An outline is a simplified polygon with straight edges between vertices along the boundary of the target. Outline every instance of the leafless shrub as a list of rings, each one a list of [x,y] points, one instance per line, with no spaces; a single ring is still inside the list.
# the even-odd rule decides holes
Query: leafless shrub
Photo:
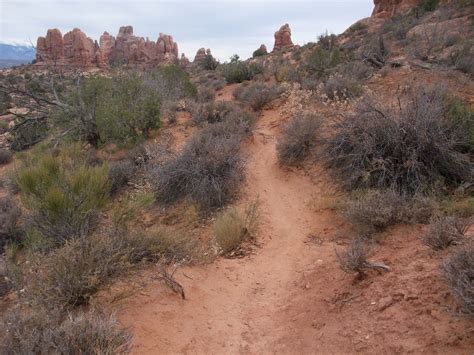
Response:
[[[3,247],[6,243],[17,241],[23,236],[23,232],[19,225],[19,219],[21,215],[21,210],[14,201],[11,197],[4,197],[0,199],[0,252]]]
[[[424,244],[435,250],[441,250],[453,245],[462,244],[465,238],[467,232],[472,222],[468,219],[452,217],[439,217],[431,220],[428,231],[423,239]]]
[[[304,113],[292,119],[289,123],[284,126],[282,135],[278,142],[276,147],[279,161],[284,164],[289,165],[294,165],[299,163],[309,155],[318,142],[319,129],[320,129],[322,122],[321,118],[310,113]]]
[[[447,281],[452,293],[458,302],[459,303],[461,312],[468,316],[470,318],[474,319],[474,243],[459,249],[442,264],[442,269],[444,276]]]
[[[118,322],[112,317],[96,311],[84,314],[74,315],[68,315],[63,321],[58,314],[35,312],[23,315],[18,312],[10,313],[5,320],[6,329],[2,343],[2,353],[9,354],[127,354],[130,348],[131,336],[127,331],[120,328]]]
[[[368,237],[375,233],[383,231],[388,227],[400,223],[411,223],[426,222],[432,214],[435,207],[434,203],[428,198],[419,196],[409,197],[401,195],[391,190],[384,191],[378,190],[372,190],[361,193],[349,201],[346,208],[345,214],[347,218],[356,228],[361,235]]]
[[[127,184],[133,176],[135,172],[136,167],[131,161],[125,160],[116,163],[110,166],[109,173],[109,177],[111,193],[114,194],[118,192],[121,188],[127,185]]]
[[[200,102],[210,102],[215,100],[215,95],[216,97],[215,90],[211,88],[204,87],[198,89],[197,100]]]
[[[161,265],[159,270],[160,278],[172,291],[180,295],[183,300],[185,299],[185,294],[183,286],[178,282],[176,280],[174,276],[175,271],[176,273],[177,267],[171,272],[169,271],[167,266],[165,265]]]
[[[222,206],[236,194],[238,187],[243,179],[244,161],[240,152],[240,144],[239,127],[235,121],[227,121],[208,126],[193,136],[187,143],[179,154],[161,166],[152,167],[149,171],[149,176],[159,199],[164,202],[171,202],[184,197],[189,197],[203,209],[208,209]]]
[[[26,286],[26,297],[32,304],[51,309],[62,309],[87,304],[91,296],[105,283],[124,269],[123,261],[124,251],[120,240],[109,238],[89,238],[85,240],[73,240],[68,242],[62,247],[47,255],[37,255],[31,260],[32,268],[30,272],[25,274]]]
[[[344,252],[340,253],[336,250],[336,255],[339,261],[340,267],[343,272],[350,274],[357,273],[360,277],[364,276],[365,272],[368,270],[373,269],[381,271],[390,271],[389,267],[382,263],[371,263],[367,261],[367,259],[370,249],[363,239],[359,238],[352,239],[352,241],[350,246]]]
[[[358,80],[348,75],[346,76],[339,73],[334,73],[336,74],[330,75],[324,84],[324,91],[327,97],[331,100],[341,100],[341,101],[355,98],[361,96],[362,92],[362,88],[360,85]]]
[[[0,165],[4,165],[9,163],[12,159],[12,154],[9,150],[5,149],[0,149]]]
[[[237,110],[232,103],[224,101],[214,101],[212,102],[192,105],[191,110],[191,116],[193,120],[198,123],[205,123],[203,122],[212,123],[221,122],[225,120],[232,111]]]
[[[455,187],[464,181],[472,181],[474,169],[472,163],[462,150],[465,133],[460,131],[461,126],[451,120],[448,114],[444,91],[440,88],[420,89],[401,99],[399,107],[386,106],[368,99],[358,107],[354,115],[345,117],[334,125],[334,133],[328,140],[325,151],[324,158],[331,174],[342,183],[346,189],[351,190],[358,188],[392,188],[398,191],[413,194],[419,191],[432,190],[440,181]]]
[[[255,111],[259,111],[263,109],[266,105],[277,98],[281,95],[283,90],[280,86],[272,84],[267,84],[259,82],[251,83],[247,85],[242,85],[235,90],[233,94],[236,99],[241,102],[248,105]]]

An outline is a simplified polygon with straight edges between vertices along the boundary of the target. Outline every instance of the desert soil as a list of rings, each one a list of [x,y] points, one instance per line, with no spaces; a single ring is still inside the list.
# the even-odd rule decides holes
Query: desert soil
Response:
[[[249,256],[238,259],[221,258],[207,265],[180,267],[174,275],[184,288],[186,296],[185,301],[160,282],[156,276],[157,270],[146,270],[128,281],[141,287],[129,295],[115,297],[112,307],[123,324],[131,329],[134,336],[132,352],[136,354],[179,353],[237,354],[242,353],[389,353],[402,352],[425,353],[473,353],[474,341],[472,324],[456,316],[453,302],[439,272],[440,255],[423,246],[419,239],[423,226],[402,226],[389,230],[374,250],[373,260],[382,261],[392,268],[391,272],[383,274],[374,273],[362,280],[344,274],[339,270],[335,249],[343,248],[349,242],[350,230],[343,219],[326,207],[324,197],[332,190],[323,175],[315,177],[300,170],[288,170],[278,165],[276,154],[276,140],[281,132],[281,124],[287,119],[278,108],[262,112],[252,138],[245,144],[248,157],[246,187],[238,204],[243,205],[259,197],[261,220],[258,236],[258,245]],[[218,99],[230,100],[233,87],[225,87]]]

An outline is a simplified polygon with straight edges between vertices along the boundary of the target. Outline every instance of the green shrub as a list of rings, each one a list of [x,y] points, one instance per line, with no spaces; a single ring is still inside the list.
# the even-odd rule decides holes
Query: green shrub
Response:
[[[253,52],[252,57],[254,58],[266,55],[269,53],[266,50],[266,49],[259,48]]]
[[[474,110],[462,101],[456,98],[452,98],[454,99],[449,99],[447,104],[448,116],[455,126],[459,127],[458,131],[463,134],[463,136],[460,143],[466,151],[474,151]]]
[[[73,145],[69,147],[64,147],[56,152],[52,152],[42,147],[31,152],[18,156],[21,162],[15,174],[15,179],[20,189],[23,202],[30,212],[30,221],[32,229],[40,236],[56,244],[60,244],[69,239],[87,235],[90,229],[95,213],[106,204],[110,191],[108,176],[108,169],[106,165],[91,167],[86,164],[85,154],[79,145]]]
[[[109,78],[98,76],[93,76],[83,79],[81,85],[70,93],[66,101],[68,103],[59,107],[55,112],[56,124],[71,130],[71,134],[86,141],[96,148],[99,144],[112,143],[122,145],[148,137],[149,130],[159,128],[160,124],[160,114],[161,100],[158,92],[151,83],[146,82],[138,73],[126,73]],[[177,79],[173,70],[169,69],[160,76],[164,83]]]
[[[331,69],[342,63],[346,60],[346,57],[342,50],[337,47],[332,47],[332,43],[326,45],[331,47],[328,49],[321,45],[313,49],[307,57],[305,61],[304,66],[309,75],[316,74],[320,78],[327,76]]]
[[[205,57],[199,62],[200,67],[204,69],[205,70],[214,70],[218,68],[219,63],[210,53],[206,53]]]
[[[251,80],[256,75],[262,73],[263,68],[260,64],[256,63],[249,63],[241,61],[237,55],[234,55],[231,59],[229,63],[225,63],[220,66],[223,75],[227,83],[240,83],[247,80]]]
[[[421,15],[427,12],[430,12],[435,11],[438,5],[438,0],[418,0],[417,5],[417,10],[419,15]]]
[[[278,141],[276,148],[279,161],[284,164],[289,165],[297,165],[311,154],[312,151],[318,142],[319,131],[322,122],[320,117],[318,117],[312,114],[303,114],[294,118],[286,124],[283,128],[282,136]]]
[[[183,99],[187,97],[195,97],[197,94],[197,87],[191,82],[188,74],[183,69],[176,65],[168,65],[166,66],[162,66],[146,73],[144,79],[147,85],[153,89],[161,101],[175,101]]]
[[[131,336],[128,332],[120,328],[119,323],[113,318],[97,311],[76,315],[69,315],[63,320],[59,314],[48,312],[30,312],[26,314],[21,314],[17,311],[8,315],[5,320],[6,331],[1,342],[2,353],[9,354],[127,354],[130,348]]]

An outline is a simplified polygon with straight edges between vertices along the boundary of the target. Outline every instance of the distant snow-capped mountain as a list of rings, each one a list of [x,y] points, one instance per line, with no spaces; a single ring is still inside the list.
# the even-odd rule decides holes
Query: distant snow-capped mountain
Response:
[[[3,68],[15,65],[29,63],[35,58],[36,52],[35,48],[30,45],[19,44],[15,43],[0,43],[0,68],[4,67]]]

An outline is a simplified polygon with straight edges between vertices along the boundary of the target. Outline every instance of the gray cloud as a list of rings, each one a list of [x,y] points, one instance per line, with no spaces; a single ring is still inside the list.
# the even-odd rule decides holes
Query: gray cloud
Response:
[[[325,31],[340,33],[357,20],[369,16],[373,7],[372,0],[315,0],[311,1],[295,0],[291,1],[249,0],[238,1],[232,0],[205,0],[201,1],[167,0],[127,0],[103,0],[99,1],[83,0],[0,0],[0,41],[9,42],[26,42],[30,39],[34,44],[38,36],[45,34],[48,28],[57,27],[64,33],[75,27],[81,28],[91,38],[98,39],[104,30],[115,35],[121,25],[133,25],[135,34],[155,40],[160,32],[171,34],[178,43],[180,50],[192,58],[197,49],[201,47],[209,47],[219,59],[226,60],[235,52],[246,59],[262,42],[271,50],[273,43],[273,34],[283,23],[289,23],[292,29],[294,43],[302,44],[316,40],[317,36]]]

